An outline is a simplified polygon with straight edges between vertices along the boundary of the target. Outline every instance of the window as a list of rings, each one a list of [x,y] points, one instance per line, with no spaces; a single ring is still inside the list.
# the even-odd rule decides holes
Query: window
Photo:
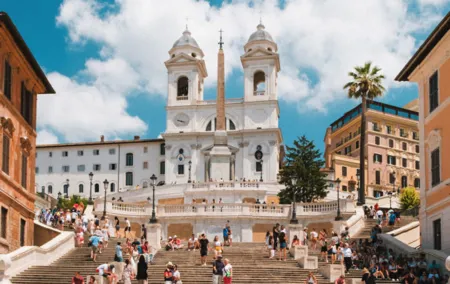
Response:
[[[184,165],[178,165],[178,175],[184,175]]]
[[[83,156],[84,155],[84,151],[82,150],[78,150],[77,153],[78,156]]]
[[[161,161],[160,164],[160,175],[165,175],[165,161]]]
[[[405,130],[406,129],[401,128],[400,131],[400,136],[403,137],[407,137],[408,135]]]
[[[21,114],[26,121],[27,121],[29,125],[32,125],[32,121],[33,115],[32,117],[33,105],[33,96],[32,92],[26,89],[26,86],[24,82],[22,82],[21,87]]]
[[[441,219],[436,219],[438,220],[433,221],[433,226],[434,244],[434,249],[437,250],[441,250]]]
[[[380,137],[376,136],[375,139],[375,143],[376,145],[380,145]]]
[[[373,131],[375,131],[380,132],[381,130],[381,129],[378,124],[377,122],[373,122]]]
[[[347,167],[343,166],[342,169],[342,176],[345,176],[343,177],[347,176]]]
[[[110,186],[110,192],[115,192],[115,183],[111,183]]]
[[[351,154],[351,145],[344,148],[344,154],[347,155]]]
[[[93,167],[93,171],[100,171],[101,169],[101,165],[99,164],[94,164]]]
[[[143,163],[143,169],[148,169],[148,162],[146,161],[144,162]]]
[[[148,152],[148,148],[146,145],[143,149],[143,152],[146,153]]]
[[[2,171],[7,174],[9,175],[9,166],[10,148],[10,138],[6,135],[4,133],[3,137],[3,141],[2,158]]]
[[[407,151],[407,143],[406,142],[402,142],[402,150]]]
[[[408,168],[407,167],[407,159],[406,158],[402,158],[402,167]]]
[[[415,152],[418,153],[420,152],[420,149],[419,145],[415,145]]]
[[[373,158],[374,163],[382,163],[382,155],[380,154],[375,154],[374,153]]]
[[[48,185],[48,194],[52,194],[53,190],[53,189],[52,185]]]
[[[256,73],[255,71],[253,78],[254,94],[255,96],[264,95],[265,93],[266,88],[265,77],[266,79],[265,73],[261,71],[257,71]]]
[[[70,170],[70,166],[62,166],[63,173],[64,172],[69,172]]]
[[[343,185],[342,187],[342,191],[348,191],[348,189],[346,185]]]
[[[28,162],[28,158],[23,152],[22,154],[22,158],[21,179],[21,183],[22,187],[26,189],[27,187],[27,174]]]
[[[50,166],[48,168],[48,173],[53,173],[53,168],[54,167]]]
[[[395,182],[395,178],[396,180],[395,175],[394,173],[390,173],[389,180],[390,180],[390,184],[394,184]]]
[[[419,140],[419,137],[417,132],[412,132],[413,136],[414,141],[415,140]]]
[[[99,155],[100,151],[99,149],[94,149],[93,151],[93,155],[96,155],[94,156]]]
[[[79,193],[83,193],[84,191],[84,185],[83,184],[79,184]]]
[[[117,168],[117,164],[113,163],[112,163],[110,164],[109,165],[109,170],[116,170]]]
[[[415,168],[416,170],[420,170],[420,161],[415,161]]]
[[[206,127],[205,131],[212,131],[212,120],[210,121],[209,122]]]
[[[99,193],[100,191],[100,189],[99,191],[100,187],[98,183],[97,182],[94,186],[94,191],[95,193]]]
[[[186,100],[188,99],[189,81],[187,77],[183,76],[179,78],[177,82],[177,100]]]
[[[6,239],[7,235],[7,227],[8,213],[8,209],[1,207],[1,214],[0,237]]]
[[[386,129],[387,134],[392,134],[392,126],[388,125],[387,124]]]
[[[375,174],[375,181],[377,185],[380,185],[381,183],[381,173],[380,171],[376,171]]]
[[[440,183],[440,149],[438,148],[431,152],[431,166],[432,186],[434,186]]]
[[[21,218],[20,221],[20,246],[25,246],[25,238],[26,226],[26,222],[25,220]]]
[[[84,172],[85,170],[85,165],[78,165],[77,167],[77,171],[80,172]]]
[[[389,139],[389,146],[390,148],[394,148],[394,141],[391,139]]]
[[[133,166],[133,154],[131,153],[127,153],[126,156],[126,166]]]
[[[5,60],[4,69],[4,85],[3,83],[4,89],[4,94],[10,101],[11,99],[12,79],[12,70],[11,66],[7,60]]]
[[[50,150],[49,155],[49,157],[52,157],[52,152]]]
[[[402,176],[401,179],[401,188],[406,188],[408,185],[408,181],[407,176]]]
[[[64,184],[63,187],[64,197],[68,197],[68,194],[69,184]]]
[[[160,144],[160,155],[165,155],[165,143],[161,143],[163,144]]]
[[[234,122],[230,119],[229,122],[229,130],[236,130],[236,127]]]
[[[68,157],[68,151],[63,151],[62,154],[63,157]]]
[[[262,172],[262,163],[259,161],[257,161],[256,164],[256,172]]]
[[[394,156],[388,155],[387,157],[387,161],[389,165],[396,165],[396,157]]]
[[[420,178],[415,178],[414,181],[414,187],[419,188],[420,188]]]
[[[148,183],[149,182],[145,181],[144,180],[142,188],[143,187],[144,188],[148,188]]]
[[[115,148],[111,148],[110,150],[109,148],[109,153],[110,155],[114,155],[116,153],[116,149]]]
[[[39,174],[39,167],[35,167],[35,174]]]
[[[133,173],[131,172],[126,172],[126,186],[132,186],[133,184]]]
[[[355,148],[358,149],[359,149],[359,141],[356,141],[356,143]]]
[[[429,105],[430,113],[432,112],[437,108],[439,104],[438,91],[438,73],[437,71],[430,77],[429,82]]]

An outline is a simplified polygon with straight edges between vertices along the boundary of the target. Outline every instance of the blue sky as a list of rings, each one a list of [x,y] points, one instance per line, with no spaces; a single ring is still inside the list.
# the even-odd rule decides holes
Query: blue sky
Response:
[[[191,32],[205,52],[209,76],[207,80],[206,99],[215,98],[215,59],[218,27],[223,27],[227,65],[226,97],[241,97],[243,93],[242,69],[239,60],[243,45],[258,23],[261,14],[267,29],[278,43],[282,70],[279,77],[280,126],[282,130],[285,144],[290,145],[297,136],[305,135],[323,149],[323,136],[328,125],[357,103],[346,99],[341,87],[346,81],[346,74],[352,66],[371,60],[385,71],[388,91],[382,101],[400,106],[417,97],[416,86],[409,84],[403,86],[393,82],[393,78],[450,7],[447,0],[371,1],[344,0],[340,1],[293,0],[280,3],[276,0],[258,1],[221,1],[167,0],[162,7],[155,7],[153,0],[96,1],[92,0],[38,1],[15,0],[0,2],[0,10],[8,12],[40,64],[48,75],[57,92],[57,96],[41,96],[38,105],[38,141],[42,143],[91,141],[103,134],[109,139],[129,139],[135,134],[150,138],[157,137],[165,128],[165,61],[172,43],[181,35],[187,16]],[[366,29],[373,29],[370,35],[361,34]],[[348,32],[355,33],[348,39]]]

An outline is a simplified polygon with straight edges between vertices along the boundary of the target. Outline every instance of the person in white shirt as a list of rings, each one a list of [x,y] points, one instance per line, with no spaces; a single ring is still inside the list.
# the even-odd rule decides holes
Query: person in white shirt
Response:
[[[342,253],[344,257],[344,262],[346,270],[345,272],[348,273],[350,268],[352,267],[352,251],[348,244],[349,243],[345,243],[343,250],[342,248]]]
[[[231,284],[232,282],[232,265],[230,264],[228,259],[224,259],[224,265],[225,265],[223,269],[223,283],[226,284]]]
[[[127,231],[130,235],[131,238],[131,225],[130,221],[126,218],[125,219],[126,225],[124,233],[125,233],[125,238],[127,238]]]
[[[194,250],[192,251],[194,251],[199,248],[199,245],[198,240],[193,233],[191,237],[188,241],[188,251]]]
[[[103,277],[107,279],[108,281],[108,283],[115,283],[112,281],[116,281],[118,280],[116,275],[115,274],[115,270],[114,265],[103,264],[99,266],[98,266],[96,270],[99,274],[100,277]]]
[[[318,234],[315,230],[315,228],[313,228],[313,229],[310,233],[311,245],[311,249],[316,250],[317,250],[317,246]]]

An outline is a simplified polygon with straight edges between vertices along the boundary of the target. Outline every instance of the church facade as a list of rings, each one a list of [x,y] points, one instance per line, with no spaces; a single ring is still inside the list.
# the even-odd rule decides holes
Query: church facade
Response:
[[[105,191],[110,194],[140,189],[151,189],[151,177],[154,173],[157,178],[157,200],[174,199],[178,202],[189,203],[186,199],[195,198],[195,193],[188,197],[179,185],[212,183],[219,182],[228,183],[237,181],[261,185],[258,190],[247,195],[233,191],[221,196],[224,202],[241,202],[246,198],[269,202],[277,202],[276,195],[281,187],[276,180],[283,154],[283,143],[281,131],[278,126],[279,114],[277,87],[277,75],[280,70],[280,64],[277,44],[261,23],[243,48],[241,59],[244,72],[244,97],[237,99],[226,99],[224,63],[226,51],[220,46],[218,57],[217,100],[204,100],[204,84],[208,75],[204,59],[204,52],[187,29],[169,51],[169,58],[165,63],[168,74],[167,114],[166,129],[159,139],[141,139],[136,136],[134,140],[120,141],[106,141],[102,138],[96,142],[49,145],[41,145],[37,147],[36,178],[36,191],[58,197],[58,192],[62,196],[78,195],[95,198],[102,197]],[[105,189],[104,180],[108,180],[108,185]],[[271,190],[264,190],[263,183]]]

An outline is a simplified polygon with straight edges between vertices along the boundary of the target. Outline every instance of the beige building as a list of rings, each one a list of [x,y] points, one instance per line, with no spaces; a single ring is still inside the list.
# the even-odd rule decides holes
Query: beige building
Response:
[[[422,245],[423,249],[435,249],[450,253],[450,79],[450,62],[449,58],[450,36],[450,13],[448,13],[413,56],[396,78],[399,81],[410,81],[418,84],[419,96],[419,110],[420,116],[419,127],[420,131],[421,167],[421,182],[420,187],[421,197],[420,214]]]
[[[397,192],[404,187],[411,186],[419,187],[420,183],[419,174],[419,144],[418,123],[419,117],[417,112],[412,110],[418,103],[413,101],[403,108],[373,101],[367,103],[367,109],[366,142],[366,181],[366,195],[372,197],[379,197],[384,195],[388,192]],[[359,160],[361,108],[361,104],[347,112],[328,127],[324,139],[326,168],[323,170],[335,179],[339,178],[341,182],[341,191],[356,192],[359,185]]]

